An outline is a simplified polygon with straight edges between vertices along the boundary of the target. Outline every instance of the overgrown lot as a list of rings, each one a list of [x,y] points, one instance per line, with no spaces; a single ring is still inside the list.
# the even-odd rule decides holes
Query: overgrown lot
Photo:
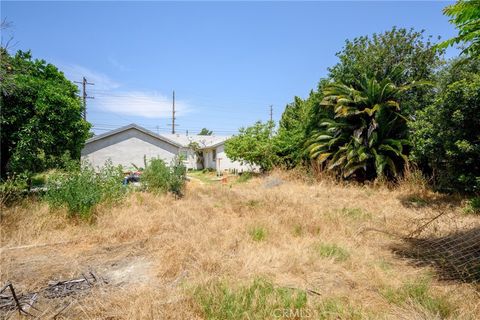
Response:
[[[478,285],[451,280],[440,280],[438,270],[399,255],[395,248],[403,243],[400,236],[409,234],[441,211],[446,214],[428,225],[429,232],[448,232],[480,226],[479,216],[464,214],[460,200],[441,196],[414,186],[404,185],[392,191],[386,187],[341,185],[325,181],[313,183],[287,177],[281,171],[266,177],[255,177],[244,183],[203,184],[198,181],[189,182],[183,199],[143,192],[130,193],[120,205],[100,204],[96,209],[96,219],[93,223],[69,218],[66,210],[50,210],[46,204],[28,200],[4,211],[2,221],[1,282],[12,281],[18,293],[36,291],[52,280],[71,279],[92,269],[109,283],[94,287],[86,294],[51,300],[39,300],[31,312],[44,318],[53,317],[71,319],[193,319],[443,319],[475,319],[480,317],[480,303]]]

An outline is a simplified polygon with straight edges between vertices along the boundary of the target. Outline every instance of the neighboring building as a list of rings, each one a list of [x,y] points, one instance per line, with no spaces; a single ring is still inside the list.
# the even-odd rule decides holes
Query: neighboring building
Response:
[[[182,156],[187,169],[200,169],[209,168],[219,171],[231,170],[244,171],[254,171],[259,168],[247,165],[243,165],[239,162],[230,160],[224,152],[224,144],[229,136],[211,136],[168,134],[159,135],[135,124],[131,124],[93,137],[87,141],[81,153],[82,160],[86,160],[96,167],[102,167],[109,158],[115,165],[122,165],[127,171],[136,167],[145,167],[145,162],[152,158],[161,158],[168,164],[177,156]],[[200,156],[190,147],[193,142],[197,145]]]

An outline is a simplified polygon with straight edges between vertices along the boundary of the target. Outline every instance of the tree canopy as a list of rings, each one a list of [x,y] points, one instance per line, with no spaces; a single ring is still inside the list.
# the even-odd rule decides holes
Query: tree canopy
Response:
[[[43,60],[33,59],[31,53],[19,51],[14,55],[10,55],[5,48],[1,48],[1,69],[0,73],[1,109],[0,121],[1,127],[1,172],[3,178],[8,174],[33,173],[61,165],[63,157],[79,159],[81,150],[89,134],[90,124],[82,119],[82,104],[77,94],[79,89],[71,82],[53,65]]]
[[[453,60],[440,74],[438,85],[438,99],[433,103],[417,113],[415,121],[409,122],[413,133],[411,139],[414,146],[411,158],[426,170],[432,173],[435,184],[438,189],[449,192],[456,191],[471,193],[480,193],[480,137],[479,133],[480,123],[480,75],[478,71],[480,67],[480,60],[467,61]]]
[[[462,44],[464,48],[461,53],[474,57],[478,57],[480,54],[480,0],[458,0],[455,4],[448,6],[444,9],[444,14],[450,17],[450,22],[456,26],[458,30],[458,35],[451,39],[445,41],[440,44],[438,48],[444,48],[456,44]]]
[[[206,128],[202,128],[198,135],[200,135],[209,136],[213,134],[213,131],[209,130]]]
[[[271,169],[274,165],[276,160],[276,153],[273,138],[273,133],[274,123],[270,121],[265,123],[259,121],[250,127],[240,128],[238,135],[234,136],[225,142],[225,152],[230,159],[251,165],[258,165],[263,171]]]

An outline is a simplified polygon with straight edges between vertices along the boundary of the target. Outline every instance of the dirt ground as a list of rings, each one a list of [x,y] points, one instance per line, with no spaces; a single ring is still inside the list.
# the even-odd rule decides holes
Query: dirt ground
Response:
[[[194,295],[195,289],[217,282],[225,282],[234,286],[248,283],[259,277],[270,280],[275,286],[309,291],[307,308],[316,310],[316,318],[327,319],[371,318],[378,319],[480,319],[480,297],[478,285],[451,280],[441,280],[433,268],[419,265],[397,255],[393,248],[402,242],[400,238],[422,225],[423,221],[444,211],[445,215],[427,226],[438,233],[480,227],[479,217],[462,214],[460,200],[449,199],[414,186],[392,190],[385,187],[339,185],[327,181],[307,182],[277,172],[268,177],[255,178],[244,183],[220,182],[209,184],[190,181],[184,198],[176,200],[170,195],[160,196],[139,192],[131,193],[121,205],[97,207],[95,223],[70,220],[64,212],[52,211],[41,201],[30,201],[3,211],[1,225],[1,283],[12,282],[18,294],[38,291],[47,286],[49,282],[76,278],[92,270],[106,281],[85,292],[51,300],[40,296],[30,313],[42,319],[199,319],[210,317]],[[399,292],[405,284],[429,278],[428,297],[423,300],[408,296],[404,299],[392,298],[384,292]],[[321,313],[318,308],[326,298],[337,299],[356,312]],[[449,310],[439,314],[431,304],[446,300]],[[0,317],[19,318],[17,312],[0,312]]]

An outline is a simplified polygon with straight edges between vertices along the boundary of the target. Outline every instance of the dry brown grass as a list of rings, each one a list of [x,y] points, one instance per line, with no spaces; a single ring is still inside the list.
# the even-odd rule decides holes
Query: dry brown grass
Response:
[[[109,284],[95,289],[88,295],[68,300],[72,303],[62,313],[63,317],[73,319],[152,319],[173,318],[177,319],[204,318],[204,313],[192,293],[195,287],[223,281],[236,285],[246,284],[259,277],[268,279],[277,286],[313,290],[321,295],[308,295],[308,307],[316,310],[326,298],[345,301],[364,318],[397,319],[436,319],[439,315],[411,299],[398,303],[385,297],[385,290],[399,290],[405,284],[428,276],[433,271],[426,267],[415,267],[391,253],[391,245],[398,241],[395,234],[406,234],[419,224],[411,222],[434,215],[440,210],[448,210],[450,219],[434,222],[434,228],[448,230],[454,220],[456,229],[479,223],[478,218],[463,215],[456,201],[407,184],[395,189],[379,186],[340,185],[327,180],[314,183],[304,181],[298,176],[292,179],[287,173],[275,172],[274,177],[284,182],[272,187],[266,187],[267,178],[255,178],[244,184],[221,184],[201,185],[192,181],[183,199],[140,193],[132,193],[122,206],[97,208],[95,224],[71,221],[60,212],[50,212],[45,204],[31,201],[4,211],[2,223],[1,281],[11,280],[20,291],[31,291],[46,285],[52,279],[74,277],[91,268],[109,280]],[[451,309],[450,318],[480,319],[479,293],[473,285],[439,281],[432,278],[429,290],[432,297],[447,297]],[[44,311],[43,318],[52,317],[66,301],[39,301],[38,308]],[[334,245],[348,254],[346,259],[336,259],[334,254],[321,252],[322,245]],[[265,233],[261,240],[252,238],[253,228],[261,228]],[[385,230],[390,233],[375,232],[371,229]]]

